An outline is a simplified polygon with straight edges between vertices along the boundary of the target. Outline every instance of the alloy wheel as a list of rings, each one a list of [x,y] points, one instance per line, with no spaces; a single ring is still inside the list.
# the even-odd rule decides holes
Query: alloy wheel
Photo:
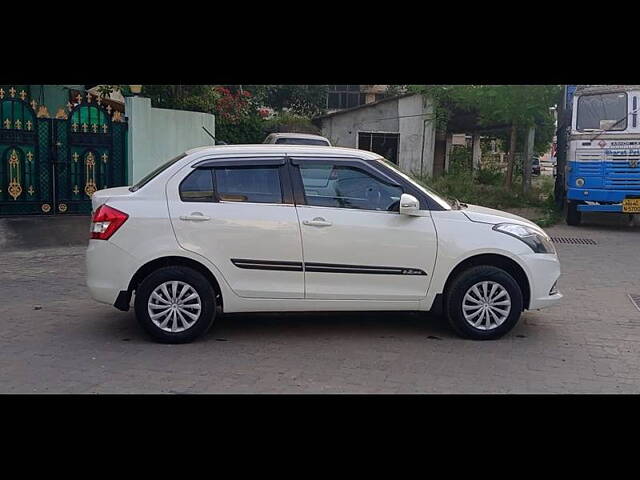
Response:
[[[200,317],[202,306],[200,297],[196,290],[190,285],[181,281],[169,281],[161,284],[155,288],[149,297],[148,302],[148,310],[149,316],[153,323],[159,328],[164,331],[173,333],[185,331],[194,325]]]
[[[463,303],[462,307],[465,320],[473,327],[482,330],[492,330],[498,327],[507,320],[511,309],[511,298],[508,292],[501,284],[491,281],[481,281],[469,288],[463,298]]]

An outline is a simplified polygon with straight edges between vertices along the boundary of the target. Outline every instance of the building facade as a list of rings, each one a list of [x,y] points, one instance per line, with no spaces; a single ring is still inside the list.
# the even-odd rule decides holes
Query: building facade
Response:
[[[420,94],[405,94],[392,97],[386,97],[376,101],[329,113],[313,120],[320,127],[323,135],[335,146],[363,149],[378,153],[399,166],[404,172],[421,175],[433,176],[434,168],[435,127],[432,104]]]

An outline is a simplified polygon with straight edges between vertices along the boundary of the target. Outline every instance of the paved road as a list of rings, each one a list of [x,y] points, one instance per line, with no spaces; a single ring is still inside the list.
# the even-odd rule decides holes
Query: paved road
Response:
[[[91,300],[84,285],[84,249],[78,248],[7,253],[0,256],[3,285],[0,306],[0,393],[135,393],[168,392],[172,393],[325,392],[536,392],[640,392],[640,314],[626,294],[640,294],[639,228],[626,225],[623,220],[586,216],[587,225],[577,228],[560,225],[547,229],[551,235],[592,238],[598,245],[557,245],[563,268],[560,286],[566,301],[547,310],[526,313],[518,326],[500,341],[476,342],[456,338],[443,320],[412,314],[396,314],[232,315],[220,319],[205,339],[188,345],[161,345],[150,342],[137,326],[131,312],[124,313]]]

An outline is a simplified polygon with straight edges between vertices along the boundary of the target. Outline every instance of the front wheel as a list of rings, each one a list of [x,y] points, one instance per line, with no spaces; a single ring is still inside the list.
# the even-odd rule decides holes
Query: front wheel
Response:
[[[582,216],[581,212],[577,210],[578,202],[569,200],[567,202],[567,210],[566,223],[571,226],[576,226],[580,225]]]
[[[449,322],[455,331],[463,337],[478,340],[487,340],[499,338],[511,330],[517,323],[523,309],[523,296],[519,285],[509,273],[497,267],[485,265],[473,267],[461,273],[453,282],[447,296],[446,311]]]
[[[206,332],[212,325],[215,314],[215,293],[209,281],[199,272],[191,268],[180,266],[170,266],[158,269],[145,278],[137,289],[135,297],[135,309],[137,320],[147,333],[156,340],[163,343],[185,343],[193,340]]]

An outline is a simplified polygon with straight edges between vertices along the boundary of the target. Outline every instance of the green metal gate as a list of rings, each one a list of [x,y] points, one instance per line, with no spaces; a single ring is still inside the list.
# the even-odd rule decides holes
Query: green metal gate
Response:
[[[68,102],[66,109],[60,109],[54,119],[48,118],[47,109],[30,100],[26,89],[19,90],[12,87],[0,87],[0,212],[0,216],[38,214],[42,215],[63,214],[86,214],[91,212],[91,195],[97,190],[126,184],[126,138],[127,126],[121,114],[88,94],[85,98],[77,96],[74,103]]]

